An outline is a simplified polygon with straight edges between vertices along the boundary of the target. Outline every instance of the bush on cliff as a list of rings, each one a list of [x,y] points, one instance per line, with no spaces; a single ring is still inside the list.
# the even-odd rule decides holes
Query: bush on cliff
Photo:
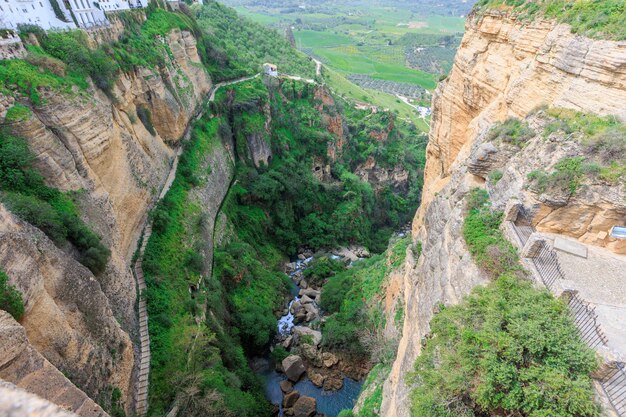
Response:
[[[4,271],[0,270],[0,310],[4,310],[13,316],[16,320],[20,320],[24,313],[24,304],[22,295],[14,285],[9,284],[7,275]]]
[[[68,240],[78,249],[80,262],[87,267],[95,274],[103,272],[110,256],[110,251],[102,243],[100,238],[85,223],[79,216],[78,208],[68,193],[63,193],[56,189],[46,186],[42,176],[33,166],[34,156],[23,139],[8,134],[0,130],[0,195],[0,199],[17,216],[39,228],[51,238],[55,243],[61,244]]]
[[[508,415],[531,416],[587,417],[599,415],[589,374],[596,369],[597,363],[593,351],[583,344],[563,302],[556,300],[546,291],[533,288],[532,284],[509,274],[505,274],[486,287],[478,287],[459,305],[447,308],[435,316],[430,324],[431,332],[415,365],[415,371],[410,378],[415,387],[411,395],[413,415],[428,417],[474,417],[504,414]]]
[[[485,190],[475,189],[470,192],[463,234],[475,262],[492,274],[495,280],[485,287],[477,287],[459,305],[443,308],[430,322],[431,333],[424,341],[421,356],[416,360],[415,370],[410,376],[410,381],[414,386],[411,396],[413,415],[428,417],[478,417],[496,415],[514,415],[522,417],[590,417],[599,415],[599,409],[594,402],[594,392],[590,376],[598,365],[594,352],[582,342],[565,303],[556,299],[546,290],[535,289],[531,282],[519,277],[521,269],[515,248],[507,241],[499,228],[502,214],[491,210]]]

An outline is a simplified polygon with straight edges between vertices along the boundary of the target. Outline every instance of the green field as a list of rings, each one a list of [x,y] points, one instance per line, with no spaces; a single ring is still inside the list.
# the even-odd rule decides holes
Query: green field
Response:
[[[401,118],[407,121],[411,121],[422,132],[429,132],[430,119],[424,119],[420,118],[413,108],[391,95],[381,92],[369,89],[365,89],[355,85],[338,73],[325,67],[323,75],[325,81],[334,92],[353,100],[376,104],[384,109],[388,109],[396,114]]]
[[[377,79],[417,84],[427,89],[434,89],[436,85],[435,75],[409,68],[402,63],[384,62],[388,60],[383,52],[378,60],[376,55],[363,53],[360,47],[353,45],[352,39],[344,35],[324,32],[306,31],[299,31],[294,33],[298,48],[310,48],[315,56],[319,57],[327,65],[343,74],[365,74]],[[390,45],[388,49],[394,49]]]
[[[427,130],[427,120],[421,119],[414,108],[403,102],[397,96],[409,97],[415,104],[427,105],[439,79],[449,71],[465,25],[465,16],[471,4],[464,9],[458,7],[459,2],[451,0],[424,0],[418,5],[405,4],[401,2],[375,3],[368,0],[338,0],[331,2],[323,1],[296,7],[292,2],[280,0],[265,2],[241,0],[230,0],[238,3],[235,8],[240,14],[283,33],[288,27],[292,28],[293,36],[297,48],[325,64],[325,81],[342,93],[356,100],[369,102],[396,111],[400,117],[412,120],[420,130]],[[453,8],[455,15],[450,15]]]

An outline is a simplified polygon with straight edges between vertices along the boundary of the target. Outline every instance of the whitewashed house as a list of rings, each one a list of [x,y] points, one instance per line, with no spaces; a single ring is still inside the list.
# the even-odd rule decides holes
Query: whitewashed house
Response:
[[[112,12],[131,9],[147,7],[148,0],[100,0],[99,4],[101,8],[104,12]]]
[[[58,7],[56,13],[50,0],[0,0],[0,28],[9,29],[16,29],[19,24],[32,24],[37,25],[47,30],[52,29],[68,29],[77,28],[62,0],[55,3]]]
[[[105,26],[109,24],[108,20],[105,15],[103,10],[96,5],[97,2],[90,0],[69,0],[69,4],[80,28],[88,28],[100,26]]]
[[[72,17],[72,12],[75,17],[79,28],[88,28],[109,25],[108,20],[97,1],[92,0],[0,0],[0,29],[15,29],[21,24],[35,24],[46,30],[55,29],[73,29],[77,27]]]

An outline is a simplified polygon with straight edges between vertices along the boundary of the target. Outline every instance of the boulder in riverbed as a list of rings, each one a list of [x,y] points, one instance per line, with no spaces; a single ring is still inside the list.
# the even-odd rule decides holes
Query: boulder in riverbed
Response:
[[[314,372],[316,371],[308,370],[307,375],[310,380],[316,387],[320,388],[324,385],[325,376],[320,373]]]
[[[296,402],[293,407],[293,417],[311,417],[315,416],[316,412],[316,401],[313,397],[301,396]]]
[[[283,407],[286,408],[290,408],[294,406],[299,398],[300,398],[300,395],[298,391],[293,391],[284,395],[283,402]]]
[[[338,363],[338,358],[333,354],[329,352],[324,352],[322,355],[322,360],[325,367],[330,368]]]
[[[282,361],[282,366],[285,373],[289,379],[294,382],[297,382],[304,373],[306,369],[302,360],[300,356],[294,355],[290,355]]]
[[[288,380],[285,380],[281,381],[279,385],[280,385],[281,391],[285,394],[287,394],[293,391],[293,383]]]
[[[309,304],[305,304],[303,305],[304,309],[306,312],[306,316],[305,318],[307,322],[309,322],[319,317],[320,311],[314,304],[310,303]]]
[[[323,389],[329,391],[333,391],[341,389],[343,386],[343,376],[338,372],[334,373],[332,373],[326,377],[323,385]]]
[[[293,329],[294,334],[298,335],[301,338],[307,335],[312,337],[314,345],[318,347],[322,340],[322,333],[304,326],[295,326]]]
[[[302,305],[306,304],[310,304],[314,302],[314,300],[308,296],[307,295],[303,295],[300,300],[300,302]]]
[[[291,345],[293,341],[293,337],[292,336],[288,336],[282,343],[282,346],[286,349],[288,349]]]
[[[320,295],[322,293],[318,290],[317,290],[309,288],[307,289],[302,289],[299,291],[299,295],[302,296],[306,295],[309,297],[313,299]]]

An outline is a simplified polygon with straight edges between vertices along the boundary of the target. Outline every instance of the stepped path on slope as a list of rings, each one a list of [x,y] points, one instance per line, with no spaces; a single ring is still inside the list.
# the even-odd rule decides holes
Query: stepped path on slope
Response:
[[[139,256],[134,266],[134,270],[139,296],[138,310],[139,322],[140,350],[140,363],[135,388],[135,414],[138,416],[144,416],[148,409],[149,374],[151,357],[150,350],[150,341],[148,327],[148,319],[146,299],[144,295],[146,287],[142,265],[144,252],[152,232],[152,226],[147,218],[144,225],[142,245],[139,249]],[[176,172],[180,155],[182,151],[182,145],[177,150],[175,158],[165,183],[157,199],[153,204],[158,203],[168,192],[176,176]],[[260,74],[252,76],[244,77],[215,84],[211,90],[208,101],[210,102],[214,101],[216,92],[222,87],[247,81],[257,78]],[[199,118],[204,114],[201,110],[194,119],[189,123],[189,127]],[[189,140],[191,129],[188,128],[184,136],[183,140]]]
[[[571,316],[579,331],[581,338],[587,345],[600,353],[604,363],[596,373],[595,379],[599,382],[608,403],[615,413],[606,414],[611,416],[626,417],[626,341],[624,337],[626,318],[626,285],[623,281],[623,272],[626,268],[626,256],[617,255],[603,248],[584,245],[576,240],[564,236],[538,232],[530,225],[527,217],[523,217],[510,223],[518,239],[519,247],[524,251],[533,246],[535,242],[539,242],[540,249],[527,251],[528,264],[539,279],[551,292],[567,302]],[[558,238],[567,242],[573,247],[580,247],[584,249],[583,256],[558,250],[554,243]]]

